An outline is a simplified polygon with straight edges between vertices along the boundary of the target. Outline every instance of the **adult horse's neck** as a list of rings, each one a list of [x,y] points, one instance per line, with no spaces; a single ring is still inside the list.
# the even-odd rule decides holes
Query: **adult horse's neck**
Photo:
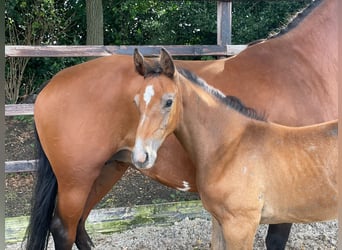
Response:
[[[273,39],[270,39],[269,42],[275,43],[275,44],[282,40],[285,42],[290,44],[298,49],[304,53],[307,52],[316,52],[308,56],[313,57],[317,60],[317,62],[323,58],[315,58],[315,54],[320,50],[325,53],[329,55],[335,55],[335,51],[337,50],[337,14],[336,10],[337,0],[324,0],[308,14],[308,16],[304,17],[296,27],[285,34]],[[326,58],[330,60],[333,58]]]
[[[280,36],[249,47],[236,56],[225,60],[224,69],[213,76],[203,73],[199,74],[208,82],[218,88],[218,84],[225,85],[232,95],[237,96],[243,100],[246,105],[266,112],[270,120],[281,124],[295,126],[312,124],[337,118],[337,81],[336,77],[338,48],[337,43],[337,23],[336,0],[326,0],[321,3],[294,28]],[[285,105],[295,100],[301,102],[303,93],[306,95],[305,104],[297,104]],[[287,108],[286,115],[278,111]],[[309,109],[306,105],[310,105]]]
[[[268,49],[283,50],[285,45],[290,56],[293,55],[294,57],[301,56],[308,59],[306,63],[311,64],[313,69],[322,70],[331,70],[333,69],[326,68],[336,64],[337,58],[337,14],[336,10],[337,4],[337,0],[324,0],[305,17],[300,22],[297,26],[286,33],[276,38],[270,39],[264,43],[268,43]],[[322,56],[326,54],[331,56]]]

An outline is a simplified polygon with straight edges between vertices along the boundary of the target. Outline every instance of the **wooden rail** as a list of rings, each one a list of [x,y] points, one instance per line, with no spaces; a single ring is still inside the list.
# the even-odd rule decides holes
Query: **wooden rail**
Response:
[[[19,161],[9,161],[5,162],[5,173],[12,173],[27,172],[31,172],[36,171],[36,166],[37,160],[23,160]]]
[[[10,116],[27,115],[33,115],[34,113],[34,104],[9,104],[5,105],[5,116]]]
[[[189,201],[165,203],[159,204],[143,205],[139,205],[131,207],[122,207],[107,209],[102,209],[92,210],[86,222],[86,228],[90,235],[97,233],[107,233],[122,232],[136,227],[153,225],[164,226],[168,226],[187,218],[191,219],[200,218],[210,220],[210,216],[208,212],[204,210],[200,200]],[[5,219],[5,239],[6,243],[13,243],[22,241],[28,224],[29,216],[21,216],[19,217],[11,217]]]
[[[8,57],[84,57],[107,56],[114,54],[120,54],[133,55],[134,48],[138,48],[146,56],[158,56],[160,53],[160,48],[164,47],[174,56],[231,56],[237,54],[247,47],[244,45],[167,45],[145,46],[136,46],[132,45],[128,46],[121,45],[121,46],[52,46],[15,46],[7,45],[5,48],[5,56]]]

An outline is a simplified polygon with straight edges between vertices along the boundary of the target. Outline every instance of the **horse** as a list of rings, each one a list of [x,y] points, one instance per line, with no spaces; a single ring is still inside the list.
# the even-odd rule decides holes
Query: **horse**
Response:
[[[56,74],[37,96],[34,109],[34,117],[37,134],[38,149],[40,153],[38,171],[30,220],[27,232],[27,249],[45,249],[50,231],[55,241],[55,249],[70,249],[75,242],[79,249],[91,249],[92,243],[85,229],[85,222],[91,210],[122,176],[131,164],[130,151],[134,144],[135,133],[140,119],[135,106],[131,100],[140,86],[141,76],[131,67],[132,57],[123,55],[113,55],[96,59],[67,68]],[[336,0],[320,1],[316,0],[292,22],[298,21],[297,25],[281,35],[266,40],[249,47],[236,56],[225,59],[199,62],[195,61],[176,61],[176,64],[188,69],[205,78],[207,82],[225,93],[229,92],[238,97],[251,107],[268,112],[270,120],[283,124],[296,126],[316,123],[337,118],[337,81],[334,75],[337,71],[337,29]],[[141,172],[167,186],[190,192],[197,192],[195,167],[176,138],[170,135],[159,151],[159,157],[154,168]],[[269,225],[266,241],[268,249],[284,248],[290,229],[290,224]],[[288,113],[280,112],[284,106],[288,109]],[[257,92],[257,87],[263,91]]]
[[[196,166],[196,181],[199,194],[204,207],[218,221],[224,236],[226,249],[252,249],[256,231],[259,224],[313,222],[337,218],[338,210],[337,168],[338,162],[338,120],[302,127],[290,127],[267,121],[264,115],[260,115],[253,109],[246,107],[237,97],[225,95],[209,85],[190,71],[175,66],[171,56],[165,49],[161,49],[160,59],[152,65],[144,63],[144,58],[136,49],[134,53],[134,63],[137,71],[144,77],[144,81],[134,99],[140,114],[139,125],[137,129],[135,144],[132,151],[132,161],[139,170],[152,168],[158,156],[158,150],[168,136],[174,133]]]

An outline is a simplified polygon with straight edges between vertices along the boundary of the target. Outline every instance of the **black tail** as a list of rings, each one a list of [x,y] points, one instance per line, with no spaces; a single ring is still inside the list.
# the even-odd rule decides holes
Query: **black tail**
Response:
[[[37,145],[36,145],[38,161],[37,166],[37,173],[35,186],[32,200],[30,221],[27,229],[25,237],[27,240],[26,250],[43,250],[47,248],[48,241],[50,233],[50,225],[54,210],[57,191],[57,183],[56,178],[53,172],[49,161],[42,148],[38,135],[36,130]]]

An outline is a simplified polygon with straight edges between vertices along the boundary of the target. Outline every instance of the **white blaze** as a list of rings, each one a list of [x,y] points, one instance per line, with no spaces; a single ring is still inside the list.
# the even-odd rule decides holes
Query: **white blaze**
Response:
[[[143,124],[145,122],[146,116],[147,115],[143,114],[141,120],[141,122],[139,123]]]
[[[144,163],[146,159],[146,156],[143,145],[143,141],[139,138],[137,138],[135,145],[133,149],[134,155],[133,153],[134,161]]]
[[[146,104],[146,106],[148,105],[151,100],[151,99],[154,94],[154,90],[152,85],[150,85],[146,87],[144,95],[144,100]]]

